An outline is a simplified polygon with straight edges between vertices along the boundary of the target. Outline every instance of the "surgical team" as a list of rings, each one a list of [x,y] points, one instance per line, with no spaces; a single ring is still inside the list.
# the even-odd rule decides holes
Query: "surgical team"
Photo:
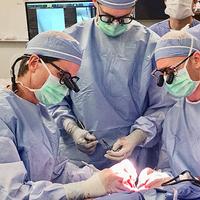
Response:
[[[63,199],[93,199],[106,200],[111,199],[128,200],[157,199],[161,200],[176,199],[200,199],[200,176],[199,135],[200,125],[198,118],[200,94],[200,22],[192,17],[199,4],[196,0],[165,0],[166,7],[165,12],[170,18],[148,28],[134,20],[134,10],[137,0],[93,0],[96,10],[96,17],[89,20],[73,25],[62,32],[52,31],[40,33],[28,42],[23,55],[17,59],[11,67],[11,84],[4,88],[0,88],[0,199],[34,200]]]

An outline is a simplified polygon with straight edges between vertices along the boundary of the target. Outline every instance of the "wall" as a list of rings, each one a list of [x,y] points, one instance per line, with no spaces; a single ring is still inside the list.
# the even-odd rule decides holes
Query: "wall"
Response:
[[[28,39],[27,29],[26,22],[26,18],[24,1],[22,0],[3,0],[1,1],[0,12],[0,22],[1,28],[0,35],[0,39],[11,40],[23,40],[23,41]]]
[[[19,42],[15,41],[11,42],[2,42],[1,40],[0,45],[0,59],[1,63],[0,68],[0,78],[8,78],[10,75],[10,68],[13,62],[16,57],[21,55],[23,54],[26,42]]]
[[[26,42],[28,39],[27,29],[26,24],[26,19],[24,1],[22,0],[3,0],[1,1],[0,12],[0,25],[1,29],[0,34],[0,59],[1,63],[0,68],[0,78],[5,78],[9,77],[10,67],[14,57],[23,53]]]
[[[0,34],[0,59],[1,63],[0,68],[0,78],[8,78],[10,75],[10,69],[11,65],[16,57],[22,55],[24,51],[25,46],[28,39],[27,27],[26,22],[26,15],[25,11],[24,0],[3,0],[1,1],[0,12],[0,25],[1,29]],[[148,26],[156,22],[148,21],[144,21],[143,23]]]

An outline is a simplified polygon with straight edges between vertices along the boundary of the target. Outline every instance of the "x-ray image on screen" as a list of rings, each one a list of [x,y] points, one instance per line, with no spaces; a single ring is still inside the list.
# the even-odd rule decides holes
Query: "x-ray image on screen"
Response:
[[[76,23],[85,20],[87,20],[95,16],[96,13],[95,8],[93,2],[88,0],[78,1],[77,0],[71,1],[65,1],[60,0],[56,1],[39,1],[41,2],[33,1],[31,2],[29,1],[25,3],[26,7],[27,22],[28,28],[29,39],[30,39],[36,35],[41,32],[52,30],[62,31],[66,28],[71,26]]]
[[[64,14],[64,10],[59,8],[57,9],[38,9],[37,12],[38,30],[40,32],[42,32],[52,30],[56,30],[60,31],[64,30],[65,26]]]
[[[79,22],[87,20],[92,17],[91,14],[91,10],[88,8],[78,8],[76,9],[77,15],[77,22]]]

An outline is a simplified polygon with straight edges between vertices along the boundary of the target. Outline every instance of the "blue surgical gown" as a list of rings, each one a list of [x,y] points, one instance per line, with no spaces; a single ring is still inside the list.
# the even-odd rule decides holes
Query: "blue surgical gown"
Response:
[[[189,29],[188,28],[188,32],[192,34],[194,36],[200,40],[200,25],[198,25],[196,26]]]
[[[158,168],[160,168],[169,172],[174,176],[176,176],[182,172],[182,171],[187,170],[191,171],[194,176],[200,176],[200,153],[199,155],[200,149],[200,120],[199,116],[200,110],[200,102],[194,103],[189,103],[185,98],[181,98],[183,99],[178,100],[176,104],[168,111],[163,127],[163,137],[162,135],[163,145],[161,151]]]
[[[161,154],[158,166],[158,168],[169,173],[171,176],[176,176],[185,170],[189,170],[195,176],[200,176],[200,144],[200,121],[199,117],[200,109],[200,102],[191,104],[193,103],[188,102],[185,98],[182,98],[168,111],[164,124],[162,140],[163,140],[163,145],[161,150]],[[109,200],[113,199],[118,200],[124,199],[129,200],[138,200],[142,199],[142,197],[146,200],[170,200],[174,199],[173,197],[174,187],[177,191],[178,199],[183,200],[191,200],[193,199],[200,200],[200,188],[187,182],[167,187],[163,187],[164,190],[169,191],[166,193],[161,193],[155,190],[150,190],[146,191],[141,194],[133,193],[126,193],[112,194],[108,196],[98,198],[98,200]]]
[[[102,137],[111,147],[117,139],[127,135],[135,129],[141,129],[148,134],[148,138],[145,143],[145,148],[137,147],[134,152],[135,160],[142,165],[151,165],[156,159],[156,152],[152,149],[156,143],[156,134],[160,131],[165,111],[170,104],[162,90],[155,86],[155,82],[151,76],[151,72],[153,68],[151,61],[155,46],[158,36],[150,30],[134,20],[130,25],[128,30],[116,38],[110,37],[106,35],[96,26],[95,19],[77,24],[65,30],[68,33],[78,40],[83,50],[83,57],[81,66],[78,75],[80,79],[77,84],[80,88],[80,92],[76,93],[72,92],[59,104],[50,109],[51,114],[55,119],[59,127],[62,128],[63,119],[69,117],[82,122],[87,130],[95,135],[99,141],[95,153],[88,155],[79,151],[76,147],[71,137],[63,129],[61,139],[62,143],[60,148],[63,155],[68,157],[79,165],[81,160],[91,163],[100,169],[110,166],[112,162],[104,157],[106,150],[101,141]]]
[[[161,37],[166,34],[166,33],[170,31],[169,20],[169,19],[165,20],[164,20],[155,24],[154,24],[151,26],[149,28],[156,33]],[[199,21],[195,19],[193,19],[191,26],[192,27],[196,26],[196,25],[200,24],[200,21]]]
[[[5,199],[28,200],[66,199],[64,189],[61,183],[67,183],[81,180],[86,178],[92,174],[92,171],[88,168],[81,169],[65,160],[59,158],[58,152],[59,140],[59,132],[55,123],[49,115],[47,109],[41,105],[35,105],[15,95],[13,92],[5,90],[1,88],[0,91],[0,106],[1,110],[0,119],[0,199],[3,200]]]
[[[193,184],[189,182],[183,182],[174,185],[162,187],[155,189],[148,190],[144,191],[141,191],[137,193],[116,193],[102,197],[97,198],[96,200],[114,200],[112,199],[119,200],[176,200],[200,200],[200,187]]]

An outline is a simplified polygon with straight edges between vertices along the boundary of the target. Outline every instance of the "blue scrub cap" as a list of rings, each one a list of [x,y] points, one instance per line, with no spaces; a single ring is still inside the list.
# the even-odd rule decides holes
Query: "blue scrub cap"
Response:
[[[137,0],[96,0],[103,5],[107,6],[114,9],[126,9],[134,6],[135,5]]]
[[[79,43],[73,38],[65,33],[56,31],[49,31],[47,32],[43,32],[39,34],[32,39],[28,42],[25,50],[25,54],[35,54],[39,55],[44,56],[66,60],[77,64],[80,65],[82,57],[82,52],[79,46]]]
[[[188,56],[190,53],[191,52],[198,50],[199,52],[200,48],[200,43],[197,38],[193,36],[185,31],[175,31],[173,30],[164,35],[158,42],[155,49],[155,60],[157,61],[158,59],[171,57],[182,56]]]
[[[200,39],[200,24],[198,25],[188,29],[187,32],[188,32],[192,35],[195,36],[199,41]]]

